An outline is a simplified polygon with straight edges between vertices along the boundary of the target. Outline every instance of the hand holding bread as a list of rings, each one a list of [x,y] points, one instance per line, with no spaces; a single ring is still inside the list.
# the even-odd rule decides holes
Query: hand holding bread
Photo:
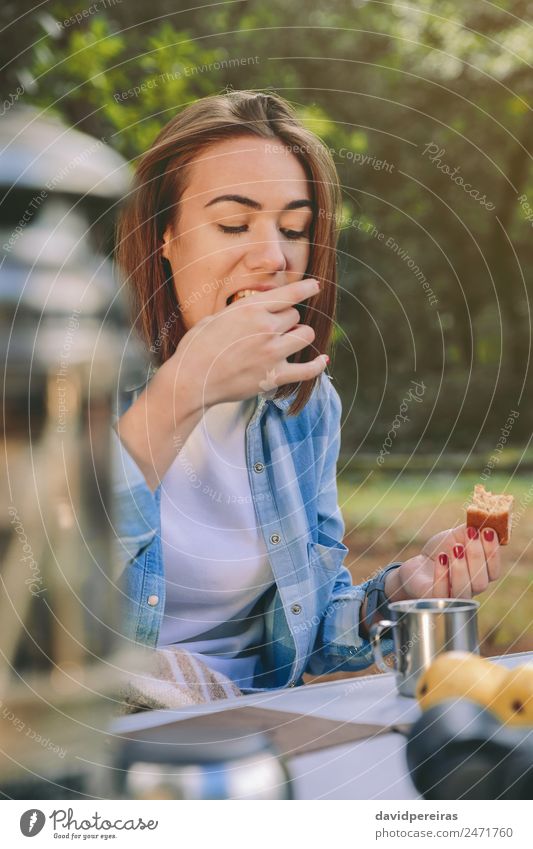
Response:
[[[485,591],[491,582],[499,579],[501,571],[500,546],[508,544],[511,532],[511,511],[514,497],[507,495],[495,495],[486,491],[482,485],[476,485],[472,501],[467,510],[467,520],[465,524],[436,534],[426,543],[420,555],[410,558],[388,575],[385,591],[389,601],[428,597],[437,598],[470,598]]]

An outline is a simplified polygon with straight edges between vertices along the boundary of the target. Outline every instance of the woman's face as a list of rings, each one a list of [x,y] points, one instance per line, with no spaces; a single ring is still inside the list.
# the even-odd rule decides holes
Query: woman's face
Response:
[[[179,222],[173,221],[164,233],[162,255],[170,261],[178,301],[186,328],[190,329],[202,318],[223,309],[234,295],[245,290],[261,290],[272,289],[302,278],[308,265],[310,250],[309,234],[313,216],[311,196],[304,169],[294,154],[278,139],[268,140],[251,135],[214,143],[200,154],[189,167],[189,181],[180,203]]]

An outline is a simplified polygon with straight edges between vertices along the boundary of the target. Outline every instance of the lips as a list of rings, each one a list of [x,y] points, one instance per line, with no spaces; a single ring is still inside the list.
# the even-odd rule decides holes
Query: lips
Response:
[[[257,294],[257,291],[252,289],[244,289],[238,291],[230,296],[227,300],[227,305],[229,305],[240,299],[248,297],[248,296]]]

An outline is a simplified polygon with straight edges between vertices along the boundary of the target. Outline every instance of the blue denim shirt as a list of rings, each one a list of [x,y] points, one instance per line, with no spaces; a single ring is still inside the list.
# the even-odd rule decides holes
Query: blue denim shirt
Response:
[[[322,375],[304,409],[296,417],[285,414],[294,396],[277,400],[260,395],[246,430],[246,458],[252,497],[276,583],[261,599],[259,612],[264,617],[264,635],[259,649],[261,664],[250,692],[300,685],[304,671],[315,674],[361,670],[373,662],[370,643],[359,634],[360,610],[369,581],[355,587],[343,562],[348,549],[343,543],[344,525],[337,499],[336,467],[340,444],[341,401],[328,376]],[[113,430],[116,551],[119,570],[118,583],[124,598],[122,630],[126,638],[155,648],[165,604],[165,582],[160,531],[160,486],[152,493],[141,472]],[[136,397],[131,391],[123,396],[120,415]],[[382,639],[384,654],[393,650],[392,639]]]

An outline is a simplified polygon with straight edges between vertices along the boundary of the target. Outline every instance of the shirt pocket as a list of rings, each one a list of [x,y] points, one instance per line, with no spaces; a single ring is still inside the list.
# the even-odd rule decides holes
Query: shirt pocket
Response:
[[[316,637],[316,632],[319,625],[328,608],[337,577],[340,571],[343,559],[348,549],[342,544],[335,543],[331,546],[322,543],[308,542],[307,546],[311,593],[310,599],[312,611],[312,616],[309,620],[316,626],[311,637],[311,643]]]
[[[311,570],[321,570],[325,575],[329,574],[334,576],[339,572],[344,558],[349,549],[343,543],[336,543],[333,545],[327,545],[322,543],[308,542],[307,548],[309,563]]]

